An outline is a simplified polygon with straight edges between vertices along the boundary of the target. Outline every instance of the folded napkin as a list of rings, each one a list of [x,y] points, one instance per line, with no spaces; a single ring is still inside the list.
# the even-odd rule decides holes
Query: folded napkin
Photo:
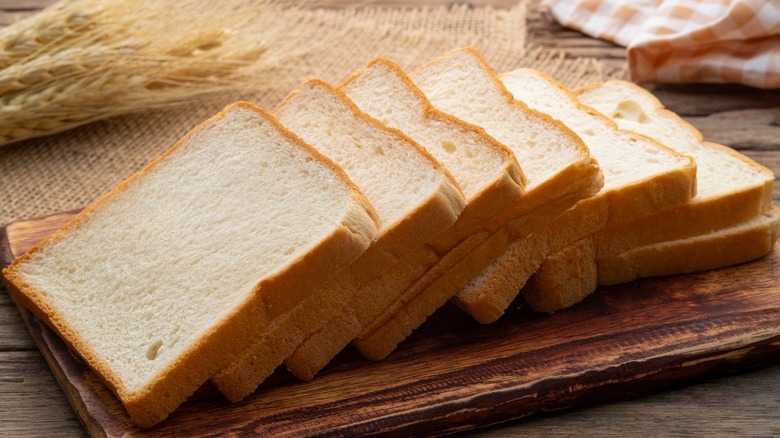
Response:
[[[546,0],[541,4],[542,12],[563,25],[594,37],[610,41],[626,47],[631,79],[638,82],[688,83],[693,82],[723,82],[740,83],[761,88],[780,88],[780,0]]]

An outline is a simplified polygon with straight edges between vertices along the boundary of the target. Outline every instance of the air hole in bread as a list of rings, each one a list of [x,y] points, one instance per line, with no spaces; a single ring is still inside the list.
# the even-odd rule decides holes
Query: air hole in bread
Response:
[[[374,153],[379,156],[384,156],[384,149],[378,146],[374,148]]]
[[[441,143],[444,150],[449,153],[453,153],[457,151],[457,146],[452,142],[448,140],[443,140]]]
[[[624,119],[634,121],[640,123],[649,123],[650,119],[638,103],[632,100],[627,100],[619,103],[612,117],[616,119]]]
[[[147,359],[149,360],[153,360],[157,358],[159,354],[159,351],[163,344],[164,343],[160,340],[159,340],[155,342],[148,348],[146,355]]]

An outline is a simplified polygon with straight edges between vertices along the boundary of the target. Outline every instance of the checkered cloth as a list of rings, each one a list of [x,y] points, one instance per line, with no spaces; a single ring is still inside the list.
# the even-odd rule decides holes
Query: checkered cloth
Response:
[[[566,26],[594,37],[610,41],[627,47],[629,67],[632,79],[638,82],[688,83],[693,82],[734,82],[761,88],[780,88],[780,0],[545,0],[541,5],[543,14]]]

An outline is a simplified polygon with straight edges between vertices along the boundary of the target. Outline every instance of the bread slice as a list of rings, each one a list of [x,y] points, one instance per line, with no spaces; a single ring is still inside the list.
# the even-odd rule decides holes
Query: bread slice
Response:
[[[620,130],[613,121],[581,103],[573,93],[548,75],[531,69],[521,69],[501,75],[502,81],[515,98],[558,119],[571,128],[584,140],[591,153],[599,162],[605,181],[603,188],[596,196],[581,201],[572,209],[529,237],[517,241],[481,275],[459,292],[454,302],[483,324],[493,322],[501,316],[533,273],[542,263],[547,256],[605,227],[625,222],[686,203],[694,196],[696,185],[696,167],[693,159],[669,149],[650,138],[628,131]]]
[[[574,243],[550,254],[528,280],[521,291],[526,301],[534,310],[551,313],[557,310],[569,307],[581,301],[595,290],[598,284],[598,273],[596,263],[596,249],[593,235],[589,235]]]
[[[611,227],[608,233],[599,233],[596,244],[599,254],[616,254],[645,244],[678,239],[736,225],[765,212],[772,199],[774,176],[770,170],[728,147],[709,142],[704,142],[701,133],[674,113],[667,110],[651,93],[636,85],[625,81],[610,81],[605,83],[591,85],[578,91],[579,98],[586,104],[613,119],[623,129],[631,130],[653,138],[675,150],[695,158],[697,165],[698,192],[696,197],[685,205],[618,226]]]
[[[628,282],[641,277],[647,277],[689,273],[719,268],[742,263],[756,259],[771,252],[780,232],[780,208],[772,204],[765,212],[750,220],[738,225],[683,239],[655,243],[634,248],[615,256],[598,258],[597,262],[598,284],[607,285]]]
[[[415,140],[448,169],[458,182],[468,203],[455,224],[427,244],[441,251],[446,251],[471,235],[485,223],[491,221],[509,205],[516,204],[524,192],[524,186],[527,181],[519,163],[511,150],[491,137],[480,127],[472,125],[434,108],[423,93],[397,64],[385,59],[377,58],[347,79],[339,88],[363,111],[390,126],[401,130]]]
[[[673,113],[665,109],[654,96],[640,87],[624,81],[611,81],[603,84],[595,84],[578,91],[582,100],[616,121],[621,128],[633,130],[658,139],[674,149],[694,157],[697,163],[698,194],[694,199],[683,205],[623,224],[615,224],[594,235],[596,258],[611,258],[636,248],[666,241],[674,241],[731,227],[757,217],[765,212],[771,201],[774,176],[771,171],[727,147],[702,141],[701,133]],[[546,288],[553,281],[540,275],[535,281],[537,285],[524,291],[525,298],[537,310],[550,312],[557,309],[547,305],[539,306],[534,303],[561,303],[574,304],[595,289],[577,290],[574,286]],[[557,257],[544,263],[560,263],[559,267],[548,267],[545,272],[560,272],[567,269],[566,257]],[[729,265],[729,254],[711,254],[711,258],[723,257],[722,265]],[[577,278],[583,275],[573,272],[565,277]]]
[[[137,425],[148,428],[166,417],[216,371],[229,364],[234,355],[244,350],[274,320],[311,292],[304,286],[325,280],[364,251],[376,233],[376,216],[365,198],[338,167],[281,126],[270,115],[250,104],[238,102],[194,129],[167,152],[87,208],[62,229],[24,255],[3,272],[13,296],[56,331],[120,399]]]
[[[485,60],[473,49],[459,49],[413,71],[412,78],[436,108],[484,128],[488,134],[508,147],[515,153],[527,178],[526,193],[520,202],[510,205],[493,220],[483,225],[483,230],[473,235],[443,255],[440,262],[407,288],[403,296],[370,325],[354,342],[363,355],[371,359],[380,359],[386,356],[431,314],[444,304],[506,250],[512,240],[526,236],[582,199],[591,196],[601,188],[603,180],[596,163],[579,137],[561,123],[514,100]]]
[[[341,92],[320,80],[310,80],[289,96],[274,112],[280,122],[341,166],[347,174],[363,192],[377,211],[381,224],[376,238],[366,252],[330,283],[310,284],[319,291],[310,299],[271,326],[265,335],[229,366],[211,379],[230,400],[239,400],[248,395],[312,333],[339,312],[342,308],[363,285],[392,267],[409,251],[420,246],[454,224],[465,205],[465,200],[456,182],[444,167],[408,136],[387,126],[363,113]]]
[[[743,223],[696,236],[641,246],[620,254],[602,259],[596,264],[596,250],[593,236],[589,236],[559,251],[550,257],[528,282],[522,293],[536,300],[528,303],[535,309],[551,312],[569,307],[579,302],[589,295],[599,283],[605,285],[628,282],[643,277],[690,273],[725,267],[750,261],[761,257],[771,252],[780,233],[780,209],[772,204],[764,213]],[[532,289],[541,289],[537,293]]]
[[[351,341],[402,294],[410,281],[420,276],[438,260],[438,251],[473,234],[509,205],[514,204],[522,195],[525,178],[512,152],[507,148],[490,137],[481,129],[434,109],[423,94],[397,65],[379,57],[346,80],[340,87],[363,111],[392,127],[401,129],[425,148],[451,172],[463,190],[468,203],[455,224],[436,236],[423,247],[415,248],[385,274],[363,287],[334,318],[308,337],[285,362],[288,369],[301,379],[310,379]]]

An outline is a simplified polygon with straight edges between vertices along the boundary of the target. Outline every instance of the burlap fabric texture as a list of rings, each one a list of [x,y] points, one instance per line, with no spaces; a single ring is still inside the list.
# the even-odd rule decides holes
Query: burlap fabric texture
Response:
[[[383,56],[411,69],[449,50],[464,46],[472,46],[479,50],[499,72],[523,66],[538,68],[551,74],[566,84],[574,86],[605,78],[597,62],[590,60],[568,60],[559,54],[527,47],[526,17],[527,5],[522,1],[510,9],[460,6],[420,8],[386,8],[372,7],[299,11],[283,18],[289,21],[290,37],[267,54],[270,60],[283,59],[288,64],[259,91],[218,97],[173,108],[116,117],[87,125],[56,135],[25,141],[0,148],[0,224],[30,217],[83,207],[141,168],[172,145],[193,127],[233,101],[240,99],[252,101],[270,111],[291,91],[307,78],[317,77],[336,84],[377,56]],[[311,48],[292,58],[288,53],[303,44],[311,44]]]

